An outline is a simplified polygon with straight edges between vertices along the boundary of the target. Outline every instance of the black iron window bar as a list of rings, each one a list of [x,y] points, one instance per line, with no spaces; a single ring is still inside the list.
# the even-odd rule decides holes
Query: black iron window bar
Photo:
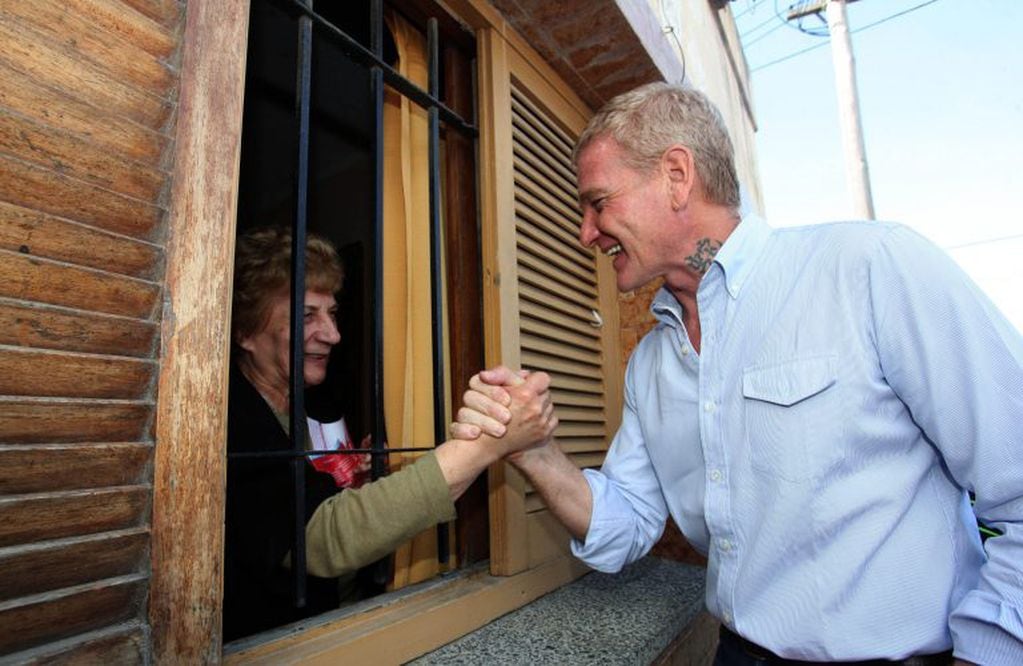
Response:
[[[296,114],[298,140],[296,209],[292,227],[290,390],[290,411],[289,422],[293,451],[233,453],[229,458],[290,458],[294,477],[295,527],[292,540],[294,605],[301,608],[306,605],[305,460],[310,455],[332,455],[371,454],[371,478],[376,481],[384,472],[383,454],[431,451],[432,447],[384,448],[384,418],[379,398],[373,411],[372,448],[331,451],[305,451],[306,431],[303,372],[295,370],[303,367],[305,272],[305,252],[297,250],[306,246],[309,174],[310,109],[313,24],[324,31],[354,63],[369,68],[375,115],[374,234],[375,282],[374,286],[373,395],[382,396],[383,248],[383,115],[385,84],[428,111],[429,213],[431,252],[431,293],[435,443],[446,438],[444,402],[443,308],[440,249],[441,235],[439,155],[440,122],[474,139],[478,137],[478,128],[445,105],[439,98],[439,35],[437,19],[431,18],[427,22],[428,92],[405,78],[383,60],[383,0],[371,0],[371,50],[365,47],[313,10],[313,0],[277,0],[298,10],[298,50]],[[438,530],[438,560],[442,565],[448,563],[448,525],[440,524]]]

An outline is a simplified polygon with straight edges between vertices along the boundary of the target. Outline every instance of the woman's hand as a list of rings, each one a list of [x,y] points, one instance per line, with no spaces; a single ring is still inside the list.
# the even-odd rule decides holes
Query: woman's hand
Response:
[[[472,440],[484,435],[500,440],[493,444],[501,449],[502,456],[514,453],[543,444],[549,440],[558,424],[549,390],[550,378],[546,373],[515,372],[502,366],[480,372],[470,380],[470,389],[464,394],[464,406],[459,410],[456,422],[451,425],[451,434],[457,439]]]

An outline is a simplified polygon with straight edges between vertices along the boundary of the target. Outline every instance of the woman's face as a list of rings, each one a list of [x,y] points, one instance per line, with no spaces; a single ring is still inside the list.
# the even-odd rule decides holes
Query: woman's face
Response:
[[[290,300],[288,292],[273,297],[269,317],[263,329],[239,341],[240,346],[249,353],[251,364],[263,380],[270,383],[286,393],[289,379],[290,331]],[[304,364],[303,373],[305,386],[316,386],[324,381],[331,349],[340,339],[336,321],[337,307],[333,294],[307,290],[305,294],[304,319]]]

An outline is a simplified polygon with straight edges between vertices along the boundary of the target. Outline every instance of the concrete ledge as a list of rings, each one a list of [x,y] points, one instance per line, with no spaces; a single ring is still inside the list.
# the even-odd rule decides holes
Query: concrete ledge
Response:
[[[615,575],[593,572],[467,635],[412,662],[417,665],[442,664],[500,664],[559,665],[683,663],[670,656],[686,649],[677,639],[690,632],[691,626],[710,625],[703,614],[705,572],[703,568],[648,556]]]

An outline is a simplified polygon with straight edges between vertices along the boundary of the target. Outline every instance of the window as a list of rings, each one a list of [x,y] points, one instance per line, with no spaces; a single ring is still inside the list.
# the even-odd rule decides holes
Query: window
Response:
[[[344,405],[345,419],[356,443],[372,432],[375,477],[385,473],[384,441],[392,470],[408,461],[408,455],[443,442],[450,417],[446,396],[452,386],[463,391],[466,375],[482,364],[477,342],[475,359],[462,348],[478,329],[479,305],[461,302],[465,292],[478,294],[478,273],[464,267],[475,262],[474,126],[439,99],[451,99],[471,119],[471,36],[448,19],[443,28],[436,17],[425,18],[420,6],[382,8],[379,3],[329,3],[315,13],[301,3],[284,0],[252,0],[238,206],[238,233],[267,224],[292,225],[297,246],[312,230],[330,239],[339,249],[347,272],[338,325],[343,341],[332,356],[325,383],[307,392],[293,372],[290,430],[302,444],[289,451],[229,453],[229,465],[244,466],[256,458],[264,465],[292,466],[292,598],[296,612],[282,616],[284,622],[303,617],[315,607],[304,568],[304,525],[314,507],[307,500],[304,434],[306,409],[321,401]],[[471,511],[459,534],[465,536],[465,547],[456,547],[446,524],[424,533],[395,553],[393,576],[387,562],[379,563],[371,576],[377,588],[402,586],[424,580],[461,562],[485,557],[485,526]],[[305,291],[292,289],[292,340],[302,341],[295,305]],[[444,287],[459,295],[460,308],[446,310]],[[229,481],[228,514],[229,542],[233,516],[247,509],[231,502]],[[302,260],[293,263],[294,283],[304,284]],[[301,345],[293,342],[290,367],[299,367]],[[445,272],[444,253],[459,271]],[[448,349],[456,350],[456,361],[448,361]],[[461,374],[452,383],[449,368]],[[480,501],[478,490],[466,501]],[[444,247],[445,237],[460,239]]]

